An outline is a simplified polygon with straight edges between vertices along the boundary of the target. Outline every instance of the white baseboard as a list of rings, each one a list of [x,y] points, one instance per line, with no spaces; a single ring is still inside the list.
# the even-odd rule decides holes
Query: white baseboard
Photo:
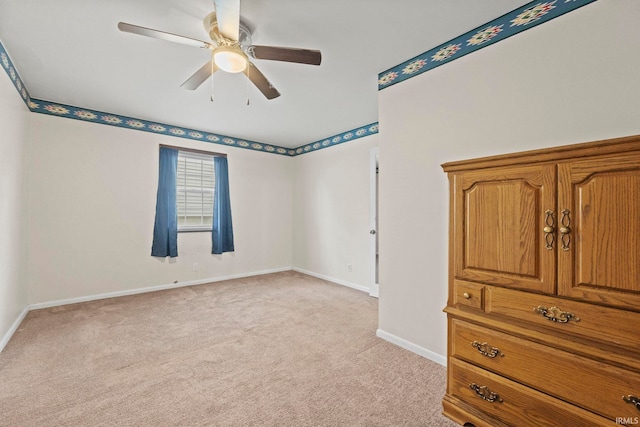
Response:
[[[439,354],[417,345],[404,339],[379,329],[375,332],[378,337],[398,346],[410,351],[435,362],[443,366],[447,367],[447,358]]]
[[[30,310],[41,309],[71,304],[124,296],[157,291],[204,284],[254,276],[286,271],[290,271],[292,267],[285,267],[281,268],[251,272],[212,278],[154,286],[134,289],[110,292],[79,297],[32,304],[27,308]]]
[[[175,283],[141,288],[104,293],[72,298],[44,302],[31,304],[24,308],[24,309],[0,341],[0,352],[2,351],[20,325],[27,314],[30,310],[34,310],[97,300],[137,294],[177,288],[204,284],[274,273],[292,270],[348,287],[364,292],[369,292],[369,288],[301,269],[288,267],[284,267],[274,269],[258,271],[192,281]]]
[[[380,284],[376,283],[371,286],[369,291],[369,295],[376,298],[379,298],[379,285]]]
[[[369,293],[369,287],[364,286],[352,283],[342,280],[334,278],[317,273],[295,267],[294,266],[293,271],[294,271],[318,278],[337,284],[341,285],[358,290],[364,292]]]
[[[26,306],[19,315],[5,334],[0,341],[0,352],[2,352],[5,347],[22,322],[29,311],[31,307]]]

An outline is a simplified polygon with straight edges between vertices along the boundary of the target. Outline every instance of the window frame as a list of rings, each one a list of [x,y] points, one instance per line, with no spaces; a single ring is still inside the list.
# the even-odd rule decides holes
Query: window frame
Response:
[[[215,197],[215,157],[228,157],[224,154],[173,146],[161,145],[162,146],[178,150],[178,162],[180,162],[182,158],[188,158],[205,161],[210,160],[213,165],[213,187],[210,192],[213,195],[212,200],[212,210],[213,208],[213,201]],[[177,232],[180,233],[203,232],[212,232],[213,220],[210,224],[187,225],[183,225],[177,224]],[[177,219],[180,217],[177,215],[178,209],[178,193],[182,192],[186,193],[198,193],[203,194],[209,191],[197,190],[193,189],[189,190],[185,190],[185,186],[181,187],[178,181],[178,175],[176,172],[176,211]],[[213,218],[213,211],[212,213],[212,220]]]

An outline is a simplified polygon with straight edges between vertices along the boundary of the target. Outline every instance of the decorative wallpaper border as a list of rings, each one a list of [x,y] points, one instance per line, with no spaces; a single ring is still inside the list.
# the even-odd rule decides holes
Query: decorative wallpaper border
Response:
[[[2,65],[31,112],[39,113],[113,126],[200,141],[283,155],[291,157],[317,150],[373,134],[378,132],[378,122],[364,126],[321,140],[295,148],[289,148],[192,129],[155,122],[52,102],[31,98],[27,89],[10,59],[2,43],[0,43],[0,60]]]
[[[378,121],[367,125],[363,126],[320,140],[295,148],[295,155],[299,155],[318,150],[350,141],[370,135],[378,133],[379,129]]]
[[[378,87],[379,91],[406,80],[485,47],[584,6],[598,0],[554,0],[552,1],[533,1],[483,25],[476,28],[396,66],[378,74]]]
[[[243,139],[177,126],[108,113],[35,99],[31,99],[28,103],[29,109],[33,112],[107,125],[182,138],[247,149],[290,156],[296,155],[294,149]]]
[[[29,93],[27,89],[10,59],[4,47],[0,41],[0,62],[5,70],[7,74],[10,78],[14,86],[28,107],[28,103],[31,99]]]
[[[32,99],[24,83],[20,77],[2,43],[0,41],[0,62],[29,109],[33,112],[154,133],[282,155],[293,157],[378,133],[379,129],[378,121],[295,148],[289,148],[192,129],[144,120],[36,99]],[[378,90],[384,89],[430,70],[458,58],[586,5],[598,0],[553,0],[551,1],[533,1],[479,27],[383,72],[378,75]]]

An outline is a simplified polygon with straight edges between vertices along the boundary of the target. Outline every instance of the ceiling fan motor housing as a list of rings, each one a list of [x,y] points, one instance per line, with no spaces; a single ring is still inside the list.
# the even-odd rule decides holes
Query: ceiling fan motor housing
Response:
[[[217,17],[215,12],[212,12],[204,18],[203,22],[205,30],[213,41],[219,44],[226,44],[229,42],[235,42],[225,38],[219,33]],[[240,20],[239,25],[239,34],[237,43],[244,52],[252,45],[251,31],[245,23]]]

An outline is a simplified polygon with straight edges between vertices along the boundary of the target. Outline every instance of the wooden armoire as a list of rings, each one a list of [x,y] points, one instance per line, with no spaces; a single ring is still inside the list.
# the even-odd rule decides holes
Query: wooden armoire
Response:
[[[640,424],[640,136],[629,137],[448,163],[442,165],[450,180],[450,216],[448,320],[448,370],[447,392],[443,401],[444,414],[462,425],[495,427],[504,426],[590,427]]]

